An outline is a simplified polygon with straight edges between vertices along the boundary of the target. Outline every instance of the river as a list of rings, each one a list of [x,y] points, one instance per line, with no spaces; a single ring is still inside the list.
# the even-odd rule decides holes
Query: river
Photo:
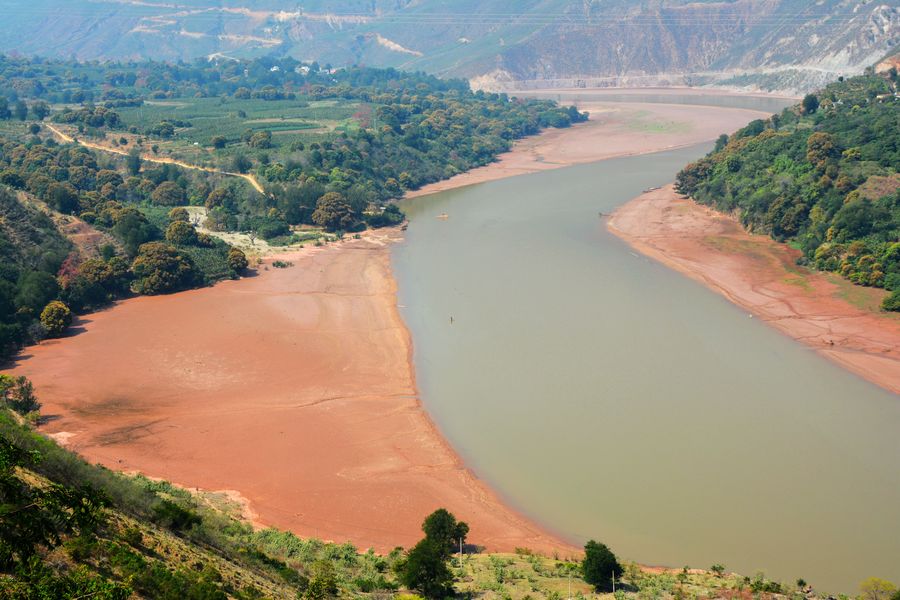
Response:
[[[900,580],[900,403],[897,397],[841,369],[698,284],[636,253],[607,231],[602,217],[649,187],[669,183],[682,166],[708,151],[709,145],[643,156],[617,159],[496,181],[405,201],[410,224],[405,241],[393,250],[401,311],[412,333],[417,380],[425,408],[468,466],[517,509],[576,544],[592,537],[610,545],[619,556],[647,564],[707,568],[716,562],[748,576],[763,570],[769,577],[790,582],[801,576],[821,590],[851,593],[866,576]]]

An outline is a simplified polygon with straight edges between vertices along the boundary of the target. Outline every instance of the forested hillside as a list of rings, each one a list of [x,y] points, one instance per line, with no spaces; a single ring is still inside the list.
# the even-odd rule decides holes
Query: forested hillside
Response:
[[[64,333],[74,313],[89,311],[129,294],[159,294],[197,286],[238,275],[248,266],[246,255],[206,232],[244,232],[277,245],[323,240],[322,236],[399,223],[404,217],[391,201],[406,191],[492,161],[516,139],[550,127],[565,127],[588,118],[573,108],[561,108],[548,101],[513,101],[503,95],[472,93],[465,81],[368,68],[334,70],[289,59],[172,64],[153,62],[103,64],[0,57],[0,251],[5,259],[0,281],[0,358],[8,356],[20,345]],[[59,230],[67,230],[75,243],[68,242]]]
[[[896,96],[897,74],[894,69],[883,77],[872,74],[833,83],[815,94],[807,96],[802,103],[764,121],[755,121],[730,137],[722,136],[711,154],[685,168],[677,177],[677,190],[702,203],[738,215],[742,224],[752,231],[769,234],[774,238],[794,245],[803,251],[802,262],[818,269],[836,272],[860,285],[882,287],[893,292],[882,303],[886,310],[900,311],[900,109],[900,99]]]

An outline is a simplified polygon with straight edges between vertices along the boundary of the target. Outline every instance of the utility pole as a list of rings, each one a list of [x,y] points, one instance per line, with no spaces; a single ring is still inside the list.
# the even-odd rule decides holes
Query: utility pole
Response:
[[[459,567],[461,571],[463,567],[463,538],[461,537],[459,541],[460,542],[459,563]]]
[[[613,592],[615,595],[615,587],[616,579],[615,570],[613,570],[612,575],[612,584]]]

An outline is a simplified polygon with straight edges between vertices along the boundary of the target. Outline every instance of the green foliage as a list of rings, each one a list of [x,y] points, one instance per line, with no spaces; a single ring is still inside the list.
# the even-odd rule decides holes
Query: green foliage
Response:
[[[401,583],[408,588],[419,591],[427,598],[442,598],[452,593],[453,577],[448,565],[449,559],[460,541],[464,542],[469,530],[467,523],[460,522],[446,509],[441,508],[426,517],[422,526],[425,537],[410,551],[402,562],[398,564],[397,570]]]
[[[822,270],[837,272],[857,284],[891,289],[900,276],[900,147],[896,142],[900,137],[900,103],[892,96],[876,101],[876,96],[890,90],[886,81],[878,76],[863,76],[832,84],[814,96],[808,96],[801,105],[740,131],[705,157],[679,172],[675,188],[701,203],[738,214],[743,225],[752,231],[768,233],[776,240],[796,243],[803,251],[803,263]],[[895,305],[889,298],[884,308]]]
[[[151,200],[156,204],[162,206],[178,206],[184,204],[186,200],[184,190],[176,183],[172,181],[165,181],[156,188],[151,195]]]
[[[0,401],[2,401],[2,405],[21,415],[25,415],[39,411],[41,405],[35,397],[32,384],[28,379],[23,376],[16,377],[4,374],[0,374]]]
[[[138,294],[152,295],[177,291],[189,287],[196,278],[196,274],[193,263],[186,255],[170,245],[158,242],[151,242],[141,246],[139,252],[132,265],[132,269],[135,279],[133,287]]]
[[[249,263],[245,254],[240,249],[232,247],[228,252],[227,259],[228,267],[233,271],[238,274],[244,271],[248,267]]]
[[[420,592],[425,598],[434,599],[441,599],[452,593],[453,576],[448,566],[446,547],[439,541],[430,539],[426,537],[418,543],[408,554],[399,569],[398,573],[401,583],[406,587]]]
[[[166,241],[176,245],[196,245],[198,242],[198,236],[194,226],[187,222],[178,220],[173,222],[167,227],[165,235]]]
[[[441,508],[427,516],[422,526],[426,538],[435,541],[438,545],[443,546],[448,556],[455,552],[464,544],[469,531],[469,526],[464,522],[458,522],[453,514],[445,509]]]
[[[0,437],[0,538],[3,542],[0,546],[0,570],[9,570],[24,567],[40,548],[52,548],[60,544],[63,535],[71,533],[87,534],[95,530],[101,522],[100,508],[106,504],[106,499],[90,489],[75,489],[56,484],[40,487],[29,484],[20,477],[17,469],[40,460],[40,455],[28,452],[4,437]]]
[[[72,321],[72,314],[69,308],[62,302],[55,300],[47,304],[40,316],[40,321],[47,333],[51,337],[59,337],[68,328]]]
[[[330,231],[345,231],[353,229],[356,222],[354,212],[351,206],[340,193],[334,192],[328,192],[318,199],[315,210],[312,215],[312,221],[316,224],[325,228]]]
[[[585,555],[581,567],[584,580],[595,587],[598,592],[611,586],[613,577],[621,577],[623,570],[616,557],[607,546],[591,539],[585,546]]]

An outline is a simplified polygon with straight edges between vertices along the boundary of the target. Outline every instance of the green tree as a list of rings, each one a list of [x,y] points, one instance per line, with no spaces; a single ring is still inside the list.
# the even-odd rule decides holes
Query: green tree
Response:
[[[356,219],[351,206],[339,192],[328,192],[318,199],[315,210],[312,214],[312,221],[316,224],[326,228],[331,231],[340,230],[349,230],[355,225]]]
[[[252,167],[252,163],[244,154],[238,154],[233,157],[231,169],[237,173],[247,173]]]
[[[442,508],[440,508],[428,516],[424,522],[422,528],[427,538],[435,541],[446,549],[448,556],[452,554],[459,547],[460,543],[464,544],[469,531],[469,526],[464,522],[458,522],[452,513]]]
[[[408,554],[400,565],[398,574],[401,583],[409,589],[418,591],[426,598],[438,600],[452,594],[453,577],[448,565],[448,561],[445,546],[440,542],[426,537],[418,543]]]
[[[241,273],[247,268],[249,264],[245,253],[236,247],[231,247],[228,252],[227,259],[227,263],[230,269],[236,273]]]
[[[311,576],[303,596],[304,600],[325,600],[328,598],[336,597],[338,593],[337,579],[334,566],[330,561],[324,560],[314,562],[310,570]]]
[[[220,135],[216,135],[211,138],[211,145],[216,149],[222,149],[226,147],[227,141],[225,137]]]
[[[61,301],[55,300],[47,304],[41,313],[40,317],[40,321],[50,337],[59,337],[68,328],[72,321],[72,314],[69,308]]]
[[[155,189],[151,195],[151,201],[155,204],[163,206],[178,206],[185,204],[185,194],[183,188],[176,183],[171,181],[164,181]]]
[[[36,315],[45,306],[59,294],[59,285],[57,279],[47,272],[41,271],[33,271],[26,274],[19,283],[15,301],[16,306],[20,309],[25,309],[29,314]]]
[[[801,104],[803,113],[806,114],[811,114],[815,113],[818,109],[820,104],[817,96],[813,94],[807,94],[803,99]]]
[[[169,221],[172,222],[180,221],[185,222],[189,222],[190,218],[188,211],[183,207],[175,207],[168,212],[167,216]]]
[[[51,207],[60,212],[66,214],[73,214],[78,208],[78,197],[77,192],[72,185],[65,183],[52,182],[48,187],[46,191],[46,201]]]
[[[37,101],[32,106],[32,112],[37,120],[41,121],[47,117],[50,113],[50,108],[46,102],[42,101]]]
[[[7,407],[20,414],[24,415],[39,410],[41,406],[34,395],[33,384],[24,376],[15,377],[10,375],[0,374],[0,398]]]
[[[620,577],[623,570],[616,557],[606,545],[590,539],[585,546],[585,554],[582,564],[582,572],[585,581],[594,586],[598,592],[608,588],[611,584],[614,577]]]
[[[23,121],[27,119],[28,112],[28,108],[25,102],[19,99],[15,104],[13,109],[15,116],[18,120]]]
[[[133,286],[136,293],[151,295],[166,293],[186,288],[194,281],[196,274],[192,261],[172,246],[161,242],[150,242],[142,245],[132,265],[132,269],[135,279]]]
[[[136,176],[140,173],[142,161],[140,154],[137,148],[132,148],[129,152],[126,158],[126,166],[128,171],[132,176]]]
[[[172,244],[181,245],[196,245],[198,242],[198,236],[194,226],[185,221],[173,221],[167,228],[165,235],[166,240]]]

